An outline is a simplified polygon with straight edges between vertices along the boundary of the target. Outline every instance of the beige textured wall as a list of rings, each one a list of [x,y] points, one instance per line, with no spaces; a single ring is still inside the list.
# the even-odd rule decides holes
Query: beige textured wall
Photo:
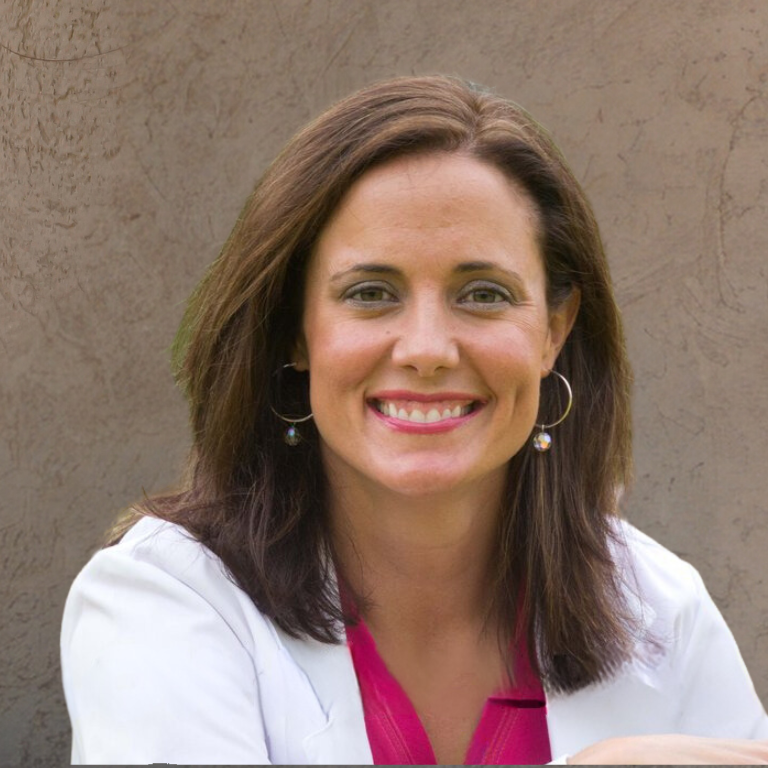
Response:
[[[187,445],[186,412],[168,371],[168,349],[184,300],[221,244],[256,177],[290,134],[321,108],[369,80],[405,73],[454,72],[494,87],[526,106],[553,131],[595,204],[608,247],[635,368],[637,483],[627,502],[627,517],[699,567],[738,639],[763,700],[768,702],[768,386],[768,263],[765,244],[768,233],[768,4],[760,0],[641,0],[307,0],[0,0],[0,591],[0,761],[40,765],[65,761],[70,740],[59,680],[57,633],[66,590],[118,507],[174,481]]]

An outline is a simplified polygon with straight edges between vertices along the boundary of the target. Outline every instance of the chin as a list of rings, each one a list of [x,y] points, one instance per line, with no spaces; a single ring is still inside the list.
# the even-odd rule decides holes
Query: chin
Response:
[[[486,477],[490,480],[495,473],[491,473],[479,475],[467,472],[461,472],[454,462],[449,467],[421,467],[417,469],[410,467],[402,471],[389,472],[380,476],[377,483],[391,492],[410,498],[416,498],[440,495],[455,492],[466,486],[475,485]]]
[[[461,482],[455,480],[451,482],[441,478],[435,478],[425,481],[423,477],[412,479],[396,480],[385,484],[385,487],[392,492],[408,498],[414,499],[440,495],[447,493],[451,493],[461,486]]]

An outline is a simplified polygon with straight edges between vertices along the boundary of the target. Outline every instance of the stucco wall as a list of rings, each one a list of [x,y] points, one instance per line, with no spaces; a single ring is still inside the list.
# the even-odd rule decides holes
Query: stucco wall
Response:
[[[254,180],[289,135],[324,106],[368,81],[396,74],[443,72],[467,76],[519,101],[551,129],[592,198],[603,229],[635,365],[637,483],[626,504],[629,519],[698,566],[739,641],[761,696],[768,704],[768,386],[768,188],[767,3],[757,0],[704,1],[629,0],[308,0],[0,0],[0,564],[0,761],[40,765],[66,761],[70,735],[59,682],[57,633],[67,587],[94,548],[115,510],[137,497],[172,484],[187,449],[186,409],[169,376],[168,349],[185,299],[224,240]]]

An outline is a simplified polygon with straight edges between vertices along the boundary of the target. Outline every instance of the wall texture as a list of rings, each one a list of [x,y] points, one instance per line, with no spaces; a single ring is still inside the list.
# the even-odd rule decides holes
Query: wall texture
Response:
[[[554,133],[594,202],[609,252],[635,368],[637,482],[627,500],[627,517],[698,566],[734,631],[764,702],[768,703],[768,472],[768,354],[768,181],[768,5],[760,0],[702,1],[630,0],[357,0],[0,0],[0,476],[3,491],[0,503],[0,761],[42,766],[67,760],[70,739],[59,679],[57,634],[65,593],[119,507],[174,482],[188,446],[185,406],[170,377],[167,351],[185,299],[219,249],[257,176],[291,133],[324,106],[366,82],[395,74],[445,72],[484,82],[525,105]]]

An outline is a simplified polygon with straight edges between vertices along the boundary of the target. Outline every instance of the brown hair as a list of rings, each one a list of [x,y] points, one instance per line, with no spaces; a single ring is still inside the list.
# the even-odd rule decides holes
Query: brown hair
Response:
[[[306,379],[295,373],[277,374],[288,360],[300,326],[305,267],[321,230],[353,182],[373,166],[409,153],[460,152],[498,167],[527,191],[538,208],[550,307],[558,304],[577,286],[582,299],[575,325],[558,359],[557,369],[573,383],[574,403],[570,417],[556,430],[556,448],[542,456],[526,444],[510,462],[507,504],[500,517],[498,569],[491,609],[502,625],[525,636],[541,678],[551,690],[573,690],[609,675],[629,654],[633,638],[622,595],[621,577],[612,557],[617,496],[630,476],[629,371],[619,316],[597,225],[586,197],[546,131],[521,108],[471,84],[449,77],[407,77],[375,84],[337,103],[294,137],[257,184],[220,255],[191,298],[175,343],[176,374],[189,402],[193,435],[188,482],[179,494],[147,500],[111,532],[111,544],[143,513],[179,523],[221,558],[233,578],[263,613],[289,634],[338,642],[337,622],[342,619],[330,572],[333,562],[326,515],[326,491],[315,427],[302,424],[303,442],[293,449],[282,442],[284,426],[272,413],[303,414],[310,412]],[[542,382],[539,422],[556,421],[564,403],[555,376]]]

